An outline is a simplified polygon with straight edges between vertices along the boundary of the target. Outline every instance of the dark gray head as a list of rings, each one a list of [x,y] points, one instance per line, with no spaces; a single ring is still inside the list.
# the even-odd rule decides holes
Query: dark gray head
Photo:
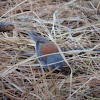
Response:
[[[48,41],[50,41],[46,39],[42,36],[37,34],[37,33],[33,31],[29,31],[27,32],[30,37],[36,42],[38,41],[39,42],[43,43]]]

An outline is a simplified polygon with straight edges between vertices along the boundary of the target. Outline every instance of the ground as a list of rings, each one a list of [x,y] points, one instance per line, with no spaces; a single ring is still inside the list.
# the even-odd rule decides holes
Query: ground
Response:
[[[100,100],[100,42],[100,0],[0,0],[0,22],[6,22],[11,21],[14,26],[13,30],[9,32],[0,32],[0,100],[20,100],[18,99],[27,100]],[[65,72],[53,73],[53,71],[41,71],[41,66],[36,56],[34,47],[35,45],[33,40],[28,36],[27,31],[29,30],[33,30],[42,36],[43,36],[49,40],[55,42],[55,44],[64,49],[63,54],[65,58],[67,63]],[[64,52],[65,48],[68,51]],[[77,51],[78,48],[82,48],[80,49]]]

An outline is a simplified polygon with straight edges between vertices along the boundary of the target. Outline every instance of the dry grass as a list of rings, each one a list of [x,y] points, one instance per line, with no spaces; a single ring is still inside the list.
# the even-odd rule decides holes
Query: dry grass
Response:
[[[77,51],[77,50],[71,51],[68,49],[88,47],[87,48],[93,47],[100,49],[100,4],[99,0],[22,0],[2,0],[0,3],[0,21],[6,21],[10,19],[16,28],[11,32],[0,33],[0,100],[57,100],[66,100],[64,99],[71,100],[100,100],[100,51],[93,52],[92,49],[85,50],[85,49]],[[48,39],[53,41],[59,49],[63,57],[67,64],[66,68],[72,68],[70,73],[65,72],[63,73],[58,73],[46,72],[40,73],[40,65],[34,52],[34,41],[30,39],[26,31],[28,30],[33,30],[44,36]],[[68,52],[62,53],[59,47],[63,47],[69,50]],[[78,56],[78,52],[87,52],[84,54]],[[73,56],[68,56],[71,54]]]

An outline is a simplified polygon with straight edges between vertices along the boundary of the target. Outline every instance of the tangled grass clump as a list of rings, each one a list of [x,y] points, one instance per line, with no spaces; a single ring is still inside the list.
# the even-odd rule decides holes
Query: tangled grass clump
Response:
[[[15,100],[23,99],[26,100],[30,100],[34,99],[39,100],[66,100],[64,99],[71,100],[100,100],[100,4],[99,0],[60,0],[9,0],[1,1],[0,2],[0,22],[5,21],[11,20],[15,28],[12,32],[0,32],[0,100],[6,100],[4,99]],[[67,50],[67,52],[61,52],[65,58],[67,65],[66,64],[67,71],[63,73],[53,73],[53,71],[46,72],[46,71],[41,72],[41,66],[36,57],[34,47],[34,41],[30,39],[27,33],[27,30],[33,30],[40,34],[49,40],[53,41],[58,47],[63,48]],[[78,50],[79,47],[82,50]],[[97,49],[97,51],[94,50]]]

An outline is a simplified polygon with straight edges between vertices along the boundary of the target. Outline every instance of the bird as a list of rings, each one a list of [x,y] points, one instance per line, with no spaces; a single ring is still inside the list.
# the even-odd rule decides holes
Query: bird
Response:
[[[64,60],[59,52],[59,51],[56,45],[51,41],[40,35],[39,35],[34,31],[29,31],[27,32],[31,39],[32,38],[35,42],[35,52],[37,56],[38,57],[40,57],[38,59],[40,62],[44,70],[49,70],[49,67],[51,71],[52,70],[56,68],[57,67],[56,71],[64,71],[65,69],[65,67],[64,67],[66,64]]]

